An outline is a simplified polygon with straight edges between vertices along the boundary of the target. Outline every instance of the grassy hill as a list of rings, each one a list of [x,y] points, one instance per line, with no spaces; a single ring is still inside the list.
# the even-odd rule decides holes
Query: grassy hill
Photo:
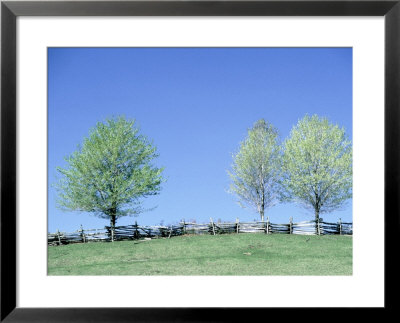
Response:
[[[148,241],[97,242],[82,244],[73,244],[48,248],[48,275],[237,275],[352,275],[352,236],[319,236],[247,234],[227,234],[225,235],[191,235],[175,237],[168,239],[155,239]]]

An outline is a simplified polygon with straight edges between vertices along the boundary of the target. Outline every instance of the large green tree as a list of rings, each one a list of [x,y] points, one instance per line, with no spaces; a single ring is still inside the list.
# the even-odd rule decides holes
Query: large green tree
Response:
[[[109,219],[111,227],[115,226],[116,220],[122,216],[135,215],[143,211],[142,204],[142,198],[159,193],[162,180],[162,169],[152,165],[153,158],[157,157],[156,149],[144,136],[140,134],[134,120],[128,120],[124,117],[108,118],[104,123],[100,122],[91,130],[88,137],[84,138],[82,145],[66,159],[67,164],[66,168],[57,167],[58,172],[62,175],[56,185],[58,192],[58,203],[61,208],[67,210],[90,212],[99,217]]]
[[[330,212],[339,208],[352,196],[352,146],[343,129],[336,125],[332,124],[326,119],[315,115],[303,117],[291,131],[289,138],[285,141],[282,167],[284,172],[282,183],[285,190],[284,199],[297,202],[305,207],[313,210],[317,222],[321,214]]]
[[[255,123],[253,127],[249,129],[247,138],[240,144],[240,148],[237,154],[233,156],[233,160],[232,171],[228,173],[232,181],[230,188],[230,192],[237,195],[239,204],[243,207],[249,206],[255,209],[259,214],[262,222],[264,219],[264,213],[266,209],[274,205],[279,196],[280,156],[280,148],[278,142],[278,132],[271,124],[262,119]]]

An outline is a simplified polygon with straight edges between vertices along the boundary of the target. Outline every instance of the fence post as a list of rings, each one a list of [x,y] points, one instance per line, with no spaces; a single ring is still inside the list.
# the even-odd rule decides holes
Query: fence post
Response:
[[[293,217],[290,217],[289,222],[289,234],[292,234],[293,232]]]
[[[318,217],[317,222],[317,234],[320,235],[321,234],[320,225],[320,220]]]
[[[86,241],[86,238],[84,232],[82,224],[81,223],[80,229],[83,243],[87,242]]]
[[[213,235],[215,235],[214,223],[212,219],[213,218],[210,218],[211,224],[212,225]]]
[[[185,225],[186,227],[185,219],[183,219],[183,234],[185,235],[186,234],[186,230]]]
[[[111,241],[114,242],[114,225],[111,225],[110,229],[111,231]]]
[[[269,216],[267,217],[266,228],[266,234],[269,234],[269,227],[270,225]]]
[[[168,238],[170,238],[173,230],[173,228],[171,224],[169,236]]]
[[[339,235],[342,235],[342,222],[340,217],[339,220]]]
[[[236,232],[238,235],[239,231],[239,220],[240,219],[236,218]]]
[[[57,233],[59,245],[61,245],[61,242],[59,229],[57,229]]]
[[[138,226],[137,221],[135,221],[135,230],[134,237],[135,239],[139,239]]]

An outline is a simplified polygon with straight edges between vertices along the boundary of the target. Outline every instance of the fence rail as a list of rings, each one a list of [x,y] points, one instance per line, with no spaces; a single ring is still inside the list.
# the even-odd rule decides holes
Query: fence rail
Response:
[[[332,223],[320,221],[306,221],[295,223],[292,222],[292,218],[290,218],[290,222],[285,224],[275,224],[270,222],[268,218],[266,222],[240,222],[237,218],[236,222],[227,222],[215,223],[211,218],[209,223],[180,222],[179,225],[165,226],[139,226],[136,222],[134,225],[111,227],[106,226],[104,229],[85,229],[81,226],[79,230],[70,233],[57,231],[56,233],[48,233],[48,245],[61,245],[75,243],[83,243],[99,241],[109,241],[138,240],[148,238],[168,238],[188,234],[210,234],[214,235],[221,234],[257,233],[272,234],[324,235],[353,235],[353,224],[349,222],[342,222]]]

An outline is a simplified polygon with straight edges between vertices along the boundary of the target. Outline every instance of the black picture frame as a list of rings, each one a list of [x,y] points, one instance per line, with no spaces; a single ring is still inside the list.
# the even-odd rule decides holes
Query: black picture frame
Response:
[[[325,0],[303,1],[299,0],[217,1],[146,1],[1,1],[1,241],[1,279],[0,284],[1,322],[170,322],[236,321],[243,312],[253,318],[270,316],[275,310],[289,318],[293,314],[286,308],[212,308],[197,308],[16,308],[17,291],[16,280],[16,192],[17,188],[16,173],[16,136],[17,132],[16,123],[16,19],[20,16],[385,16],[385,151],[384,155],[385,165],[384,179],[385,183],[384,201],[385,205],[385,303],[384,310],[394,309],[399,277],[396,268],[400,222],[400,196],[399,192],[400,170],[400,138],[400,0],[381,0],[377,1],[363,0],[347,1]],[[327,308],[327,313],[335,310]]]

